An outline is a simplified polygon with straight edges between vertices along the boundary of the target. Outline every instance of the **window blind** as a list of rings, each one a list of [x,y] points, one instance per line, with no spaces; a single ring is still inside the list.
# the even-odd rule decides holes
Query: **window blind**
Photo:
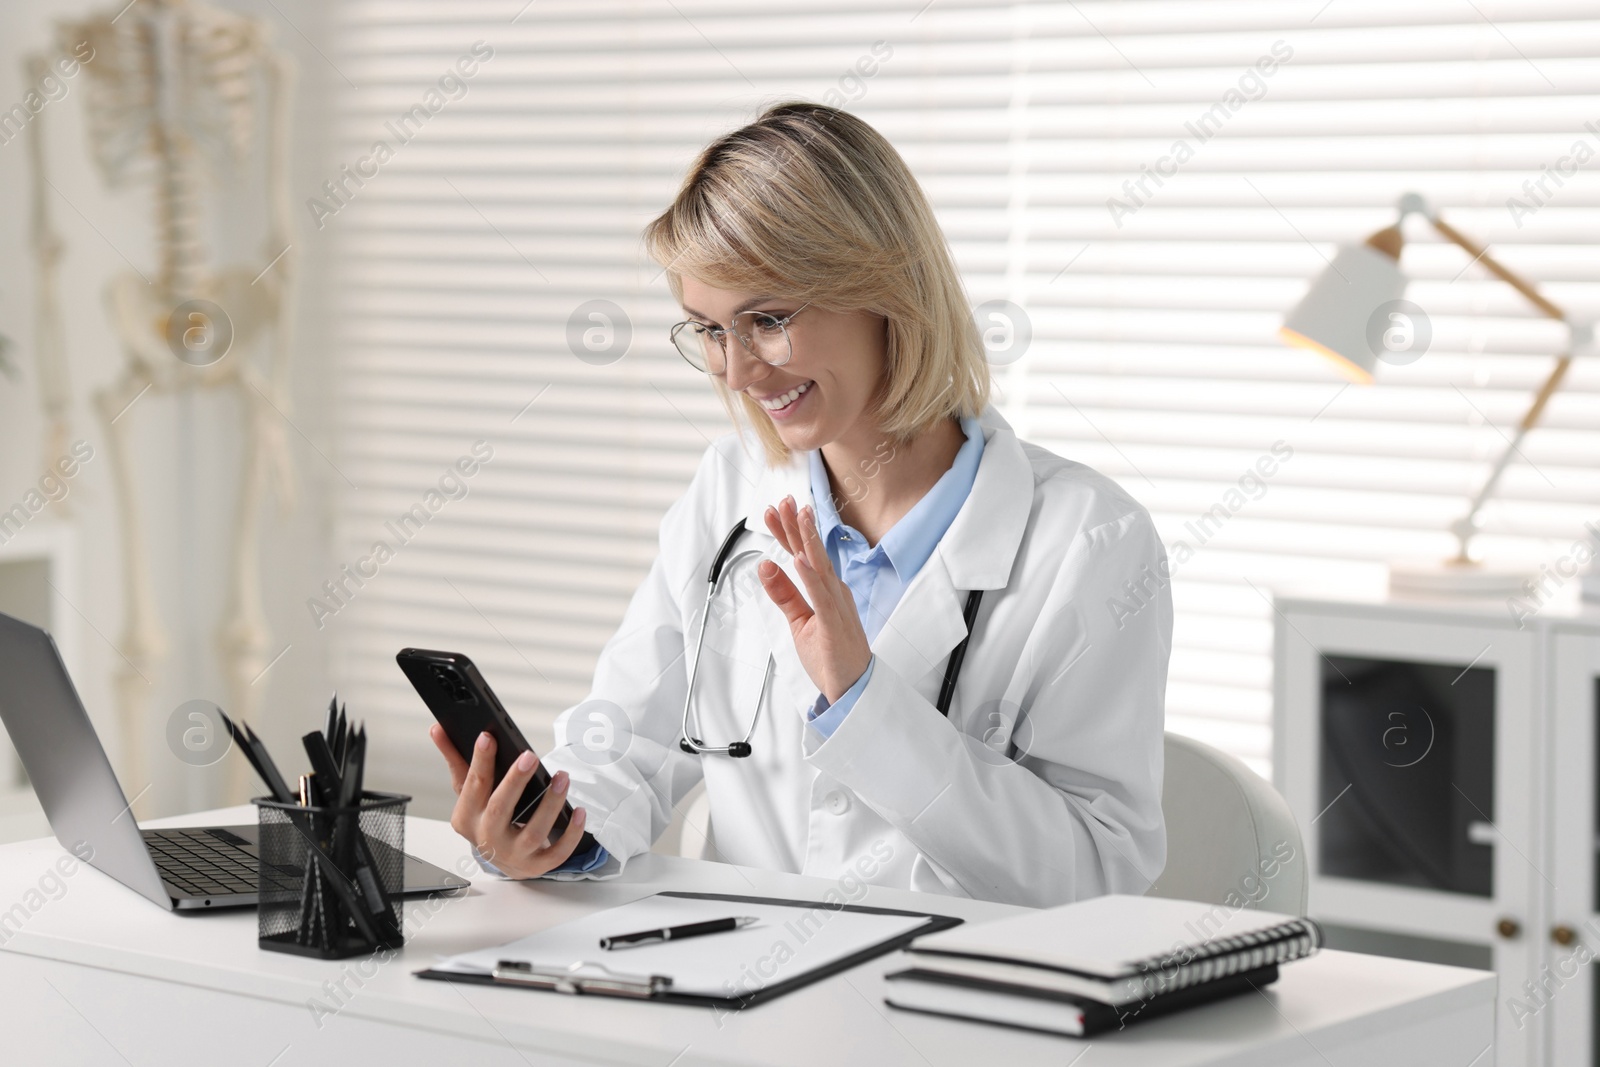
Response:
[[[1028,338],[995,362],[998,403],[1023,436],[1113,476],[1152,512],[1173,560],[1177,618],[1167,706],[1169,728],[1204,739],[1270,774],[1271,590],[1381,589],[1387,559],[1449,555],[1448,532],[1549,368],[1563,333],[1414,218],[1403,262],[1433,337],[1420,359],[1382,367],[1375,387],[1347,386],[1321,362],[1276,341],[1277,323],[1337,248],[1392,222],[1398,196],[1413,189],[1578,317],[1594,317],[1600,164],[1572,160],[1600,149],[1600,18],[1584,3],[1335,0],[1081,3],[875,2],[369,0],[340,8],[334,62],[346,87],[334,110],[339,155],[363,183],[336,174],[306,224],[339,260],[340,562],[361,559],[394,519],[439,491],[439,509],[329,618],[342,687],[366,707],[385,709],[386,758],[419,794],[439,786],[422,710],[392,662],[401,645],[459,648],[472,655],[541,745],[556,712],[583,697],[596,655],[654,554],[656,524],[726,420],[705,384],[665,342],[677,309],[637,233],[669,200],[696,150],[767,103],[798,96],[849,107],[891,138],[925,184],[973,298],[1020,307]],[[1600,371],[1580,359],[1485,513],[1479,547],[1498,561],[1556,561],[1600,512]],[[454,500],[439,482],[478,442],[491,451]]]

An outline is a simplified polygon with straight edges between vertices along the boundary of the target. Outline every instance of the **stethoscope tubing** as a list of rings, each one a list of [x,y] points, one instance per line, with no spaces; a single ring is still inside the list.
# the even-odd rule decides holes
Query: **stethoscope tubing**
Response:
[[[692,755],[725,754],[735,758],[748,757],[752,751],[750,741],[753,736],[775,664],[774,658],[769,655],[756,705],[756,709],[744,738],[725,746],[709,746],[689,733],[689,717],[693,702],[698,671],[710,611],[726,566],[739,539],[747,530],[745,519],[741,518],[731,528],[721,544],[707,573],[707,591],[701,613],[681,719],[679,748]],[[941,715],[947,717],[981,602],[983,589],[970,590],[963,612],[965,635],[951,653],[936,704]]]
[[[693,659],[681,718],[679,747],[690,754],[725,754],[735,758],[748,757],[752,750],[750,744],[773,670],[773,658],[769,656],[754,714],[745,737],[726,746],[707,746],[699,738],[691,736],[688,726],[705,634],[710,612],[724,569],[735,546],[747,529],[745,520],[741,518],[730,529],[714,558],[707,575],[707,590],[700,617]]]

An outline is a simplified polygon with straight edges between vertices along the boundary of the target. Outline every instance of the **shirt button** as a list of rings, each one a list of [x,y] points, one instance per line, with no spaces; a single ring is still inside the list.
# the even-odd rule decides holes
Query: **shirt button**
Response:
[[[850,799],[841,791],[831,791],[824,796],[824,802],[829,812],[837,816],[841,816],[847,812],[850,806]]]

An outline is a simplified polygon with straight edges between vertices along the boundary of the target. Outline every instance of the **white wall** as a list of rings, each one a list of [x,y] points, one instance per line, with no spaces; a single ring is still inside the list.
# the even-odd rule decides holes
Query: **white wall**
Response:
[[[85,73],[33,120],[45,122],[53,191],[48,206],[67,247],[60,275],[73,389],[72,436],[91,443],[96,456],[69,485],[82,579],[74,606],[84,619],[81,663],[73,665],[78,688],[119,768],[129,740],[118,735],[111,679],[123,661],[115,646],[123,633],[120,540],[108,449],[88,398],[117,375],[121,356],[109,327],[102,294],[110,277],[131,267],[153,274],[152,202],[148,185],[110,193],[89,163],[83,114]],[[153,558],[160,609],[172,643],[164,673],[152,678],[145,736],[131,740],[142,747],[153,785],[138,811],[147,816],[204,807],[222,799],[223,767],[193,768],[172,757],[164,740],[167,718],[182,702],[196,697],[228,703],[215,652],[217,627],[222,617],[237,475],[240,416],[233,396],[198,394],[169,398],[146,395],[123,417],[133,421],[139,501]],[[319,455],[333,438],[322,398],[332,395],[326,372],[323,250],[303,247],[290,442],[299,489],[298,508],[285,517],[269,506],[263,528],[266,611],[274,631],[273,650],[293,647],[260,681],[266,697],[258,727],[285,764],[300,768],[298,735],[311,728],[329,689],[325,648],[297,629],[304,598],[323,572],[334,470]],[[31,184],[24,138],[0,147],[0,332],[10,337],[22,380],[0,380],[0,511],[21,499],[53,457],[45,456],[32,346],[35,282],[29,230]],[[302,0],[226,4],[261,18],[298,64],[291,167],[291,200],[297,204],[326,170],[323,124],[329,86],[340,77],[308,41],[325,40],[329,6]],[[24,97],[23,55],[49,45],[53,22],[122,5],[31,0],[0,5],[0,109]],[[213,249],[217,262],[267,263],[261,182],[235,178],[215,198]],[[130,797],[147,784],[123,780]]]

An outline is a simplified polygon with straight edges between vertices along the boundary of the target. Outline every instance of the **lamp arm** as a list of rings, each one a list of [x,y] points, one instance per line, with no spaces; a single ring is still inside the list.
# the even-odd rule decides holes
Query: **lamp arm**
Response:
[[[1518,426],[1514,435],[1498,458],[1488,477],[1472,501],[1466,514],[1452,525],[1451,529],[1458,539],[1458,554],[1452,562],[1463,564],[1470,563],[1469,542],[1477,531],[1477,516],[1495,489],[1501,476],[1528,433],[1536,426],[1549,399],[1560,386],[1572,362],[1572,354],[1568,352],[1562,354]]]
[[[1538,292],[1534,285],[1489,255],[1485,246],[1481,246],[1435,215],[1427,214],[1428,220],[1440,234],[1469,253],[1475,261],[1479,261],[1492,273],[1516,289],[1546,316],[1559,321],[1568,321],[1565,312]]]
[[[1458,540],[1458,553],[1454,563],[1465,564],[1470,563],[1469,542],[1477,531],[1477,516],[1496,488],[1501,477],[1526,436],[1538,423],[1549,400],[1561,385],[1570,367],[1572,355],[1570,350],[1561,355],[1521,420],[1514,435],[1498,458],[1488,477],[1473,499],[1466,514],[1450,527]],[[1547,317],[1562,322],[1569,322],[1563,309],[1542,295],[1533,284],[1488,254],[1487,248],[1479,244],[1425,208],[1412,207],[1427,218],[1441,235],[1464,250],[1494,275],[1514,288]]]

